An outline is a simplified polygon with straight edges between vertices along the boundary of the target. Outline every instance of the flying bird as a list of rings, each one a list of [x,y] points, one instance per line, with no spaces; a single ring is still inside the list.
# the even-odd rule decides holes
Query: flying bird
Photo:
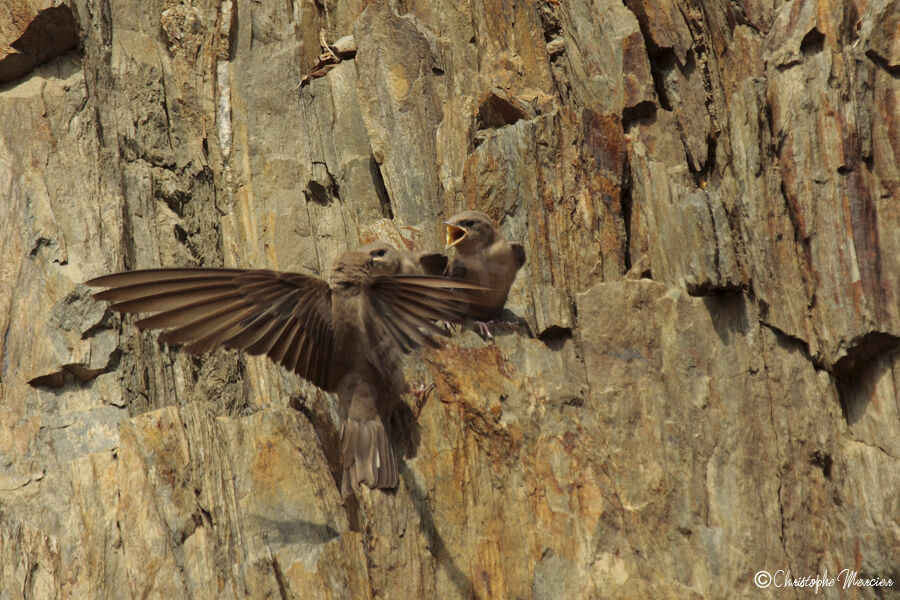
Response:
[[[184,350],[197,354],[223,347],[240,350],[252,355],[264,355],[326,391],[338,393],[343,474],[341,490],[344,498],[357,490],[360,483],[372,488],[395,488],[398,481],[397,463],[385,424],[400,394],[408,388],[401,369],[401,353],[426,345],[437,346],[436,335],[449,335],[435,321],[463,323],[472,307],[472,294],[485,291],[481,286],[437,276],[399,274],[389,258],[352,250],[341,255],[334,263],[329,282],[304,274],[266,270],[183,268],[140,270],[107,275],[90,280],[86,285],[110,288],[95,294],[96,299],[114,302],[109,308],[124,313],[154,313],[136,322],[141,329],[168,328],[158,339],[167,343],[188,343]]]
[[[378,240],[360,248],[359,251],[369,254],[372,258],[383,262],[385,274],[392,275],[396,274],[411,275],[443,275],[446,271],[448,260],[447,256],[439,252],[424,252],[414,253],[398,249],[384,241]],[[420,410],[431,390],[435,389],[435,383],[427,386],[422,384],[410,390],[416,398],[417,408]]]
[[[498,317],[506,302],[510,289],[518,271],[526,263],[525,251],[522,244],[508,242],[496,229],[488,215],[479,211],[463,211],[444,223],[446,230],[446,249],[455,248],[456,253],[447,270],[447,274],[453,278],[484,286],[489,288],[472,293],[474,304],[469,315],[475,319],[483,336],[492,337],[487,326],[488,322]]]
[[[410,274],[443,275],[446,270],[448,260],[445,254],[437,252],[426,252],[414,253],[397,249],[389,243],[382,241],[374,241],[358,250],[368,254],[374,258],[382,258],[387,264],[389,269],[394,269],[390,274]]]

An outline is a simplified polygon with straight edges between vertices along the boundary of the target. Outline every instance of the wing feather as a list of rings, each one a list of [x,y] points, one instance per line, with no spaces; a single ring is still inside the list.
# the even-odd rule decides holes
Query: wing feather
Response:
[[[264,270],[214,269],[189,269],[157,269],[110,274],[87,281],[88,285],[109,288],[94,295],[98,299],[114,302],[110,308],[123,313],[152,313],[136,322],[141,329],[160,328],[168,330],[160,337],[161,341],[189,343],[185,350],[197,353],[224,347],[245,351],[250,354],[264,354],[327,391],[331,391],[330,367],[334,333],[331,311],[331,290],[327,283],[317,278],[301,274]]]
[[[290,326],[285,328],[278,340],[268,355],[274,361],[284,366],[286,361],[285,358],[290,348],[290,343],[298,333],[301,323],[298,319],[292,317],[288,322]]]
[[[161,282],[168,280],[199,279],[198,278],[214,279],[226,276],[234,276],[246,271],[238,269],[208,268],[162,268],[119,272],[99,277],[86,281],[86,285],[97,287],[120,288],[145,283]]]
[[[399,360],[397,353],[384,346],[383,340],[386,335],[400,351],[407,352],[425,345],[438,346],[435,336],[448,334],[436,325],[435,321],[464,322],[475,304],[474,294],[490,289],[479,285],[439,276],[405,275],[377,277],[366,290],[368,301],[366,308],[366,332],[371,350],[368,359],[384,377],[390,378]]]

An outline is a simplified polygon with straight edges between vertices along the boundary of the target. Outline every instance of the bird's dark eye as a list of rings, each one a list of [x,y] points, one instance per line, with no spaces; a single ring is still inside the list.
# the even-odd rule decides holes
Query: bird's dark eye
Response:
[[[373,256],[379,257],[383,257],[386,253],[386,249],[380,249],[375,251],[374,250]]]
[[[474,225],[474,221],[470,220],[467,220],[462,222],[465,227],[471,227]]]

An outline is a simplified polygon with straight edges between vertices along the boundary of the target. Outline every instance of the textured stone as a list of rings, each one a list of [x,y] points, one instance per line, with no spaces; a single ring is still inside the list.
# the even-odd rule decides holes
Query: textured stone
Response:
[[[32,0],[28,0],[8,4],[0,17],[0,83],[12,81],[26,74],[35,68],[75,48],[78,38],[77,26],[71,8],[59,2]]]
[[[17,598],[519,598],[780,597],[785,590],[759,591],[752,581],[757,570],[788,569],[798,577],[850,569],[900,582],[900,352],[900,184],[897,103],[897,2],[812,0],[701,3],[595,0],[274,3],[266,2],[0,2],[0,514],[0,597]],[[193,358],[92,301],[83,280],[119,269],[188,265],[278,268],[327,276],[332,259],[344,250],[381,238],[414,251],[442,248],[440,221],[467,207],[487,212],[528,254],[490,343],[464,327],[442,347],[410,355],[403,364],[410,384],[436,384],[428,399],[403,398],[395,418],[402,426],[400,487],[340,500],[336,400],[262,359],[223,351]],[[300,86],[324,50],[319,41],[335,39],[342,61]],[[857,598],[889,597],[892,591],[861,588]]]

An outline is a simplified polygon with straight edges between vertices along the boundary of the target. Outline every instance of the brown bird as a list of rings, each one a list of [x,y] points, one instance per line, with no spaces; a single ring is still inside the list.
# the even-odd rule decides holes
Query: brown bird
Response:
[[[448,259],[446,255],[438,252],[421,252],[416,254],[408,251],[400,250],[386,242],[379,240],[360,248],[359,251],[369,254],[373,259],[383,261],[385,274],[390,275],[398,274],[409,275],[445,275]],[[416,397],[416,404],[419,410],[426,400],[429,393],[435,388],[435,384],[426,385],[421,384],[409,390]]]
[[[387,263],[389,267],[395,269],[389,274],[408,274],[441,275],[445,273],[448,260],[446,255],[436,252],[421,252],[417,254],[397,249],[385,241],[375,241],[359,249],[359,251],[369,254],[372,258],[381,258]]]
[[[392,488],[398,484],[397,462],[384,424],[406,383],[400,365],[400,353],[425,345],[438,346],[434,336],[448,334],[433,321],[464,322],[474,294],[485,290],[479,286],[438,276],[398,275],[388,259],[357,251],[345,253],[334,262],[330,283],[304,274],[263,270],[219,269],[156,269],[111,274],[87,281],[87,285],[111,288],[93,295],[98,299],[114,302],[110,308],[123,313],[147,312],[156,313],[137,322],[139,328],[168,328],[159,341],[170,343],[189,343],[184,350],[196,354],[222,347],[238,349],[253,355],[263,354],[326,391],[338,393],[343,470],[342,493],[346,497],[362,483],[371,488]]]
[[[470,315],[476,322],[484,337],[492,337],[486,323],[498,317],[504,306],[517,273],[526,260],[524,247],[518,243],[510,243],[497,231],[490,218],[484,213],[477,211],[463,211],[444,223],[446,230],[446,249],[456,248],[456,254],[446,271],[450,277],[485,286],[489,288],[472,294],[474,302]]]

